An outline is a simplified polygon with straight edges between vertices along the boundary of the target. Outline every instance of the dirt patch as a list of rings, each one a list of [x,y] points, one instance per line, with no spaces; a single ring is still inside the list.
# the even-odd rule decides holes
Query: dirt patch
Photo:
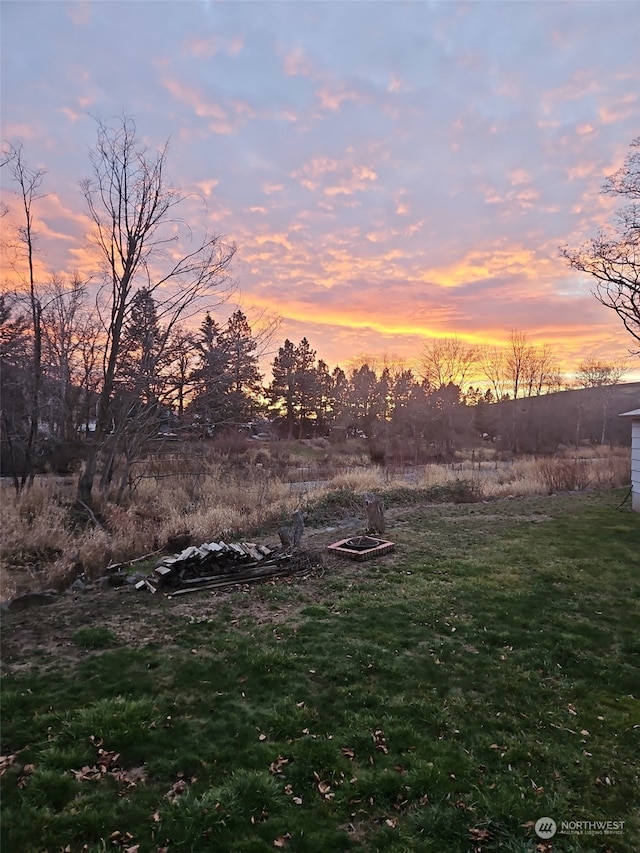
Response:
[[[303,551],[308,566],[302,573],[272,579],[254,584],[242,584],[222,590],[211,591],[203,590],[175,598],[135,590],[131,585],[119,588],[90,589],[82,592],[62,594],[47,605],[35,605],[26,609],[4,613],[1,627],[2,647],[1,673],[6,674],[38,666],[45,669],[76,664],[91,655],[103,654],[106,649],[83,649],[72,639],[80,628],[97,627],[108,629],[115,638],[115,647],[142,648],[151,643],[169,646],[174,645],[176,632],[195,619],[217,619],[223,610],[232,627],[237,625],[293,622],[297,611],[322,594],[322,584],[317,582],[326,571],[335,571],[337,562],[317,549]],[[280,589],[284,594],[282,601],[270,599],[264,592],[270,590]],[[299,599],[286,594],[285,590],[300,591]]]

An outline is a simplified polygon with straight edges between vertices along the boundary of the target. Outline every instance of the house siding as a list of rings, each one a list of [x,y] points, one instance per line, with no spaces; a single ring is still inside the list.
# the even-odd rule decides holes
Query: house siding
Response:
[[[640,512],[640,418],[634,417],[632,421],[632,443],[631,466],[632,496],[632,507],[635,511]]]

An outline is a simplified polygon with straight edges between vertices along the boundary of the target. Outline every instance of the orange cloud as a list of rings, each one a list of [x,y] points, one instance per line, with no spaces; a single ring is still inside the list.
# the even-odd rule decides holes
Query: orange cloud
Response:
[[[291,173],[291,177],[298,179],[303,187],[313,192],[322,189],[323,194],[331,198],[340,195],[349,196],[366,188],[368,182],[372,182],[378,179],[378,173],[369,166],[352,162],[354,155],[353,149],[347,149],[345,161],[341,161],[331,158],[314,158],[297,171]],[[334,178],[330,184],[322,188],[323,180],[327,176]]]
[[[425,270],[419,278],[423,281],[435,284],[446,289],[454,288],[508,274],[522,276],[528,278],[535,274],[534,269],[540,262],[536,262],[535,251],[524,248],[512,247],[514,248],[489,250],[482,249],[470,251],[460,259],[452,264]]]

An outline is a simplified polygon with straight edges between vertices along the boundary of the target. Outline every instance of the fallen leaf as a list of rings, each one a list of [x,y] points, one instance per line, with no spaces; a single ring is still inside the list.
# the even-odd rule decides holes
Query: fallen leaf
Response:
[[[28,779],[31,774],[36,768],[36,764],[26,764],[22,769],[21,775],[17,783],[18,788],[24,788],[27,784]]]
[[[9,767],[14,764],[15,761],[19,754],[19,752],[13,754],[0,756],[0,776],[4,775],[4,774]]]
[[[383,752],[385,754],[387,754],[389,750],[383,731],[379,729],[372,731],[372,737],[374,741],[376,750]]]
[[[490,839],[491,835],[490,831],[484,829],[478,828],[472,828],[469,830],[469,834],[473,840],[486,841]]]
[[[270,764],[269,769],[272,774],[277,774],[281,773],[282,769],[289,763],[289,759],[285,758],[281,756],[277,756],[279,757]]]
[[[179,779],[172,784],[168,792],[163,796],[171,802],[175,802],[188,788],[188,783],[183,779]]]

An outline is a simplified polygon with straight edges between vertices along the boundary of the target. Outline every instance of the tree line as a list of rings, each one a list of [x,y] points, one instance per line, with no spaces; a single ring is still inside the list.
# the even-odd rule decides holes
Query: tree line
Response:
[[[279,324],[275,318],[251,318],[238,308],[222,325],[214,319],[214,311],[232,294],[231,264],[237,248],[223,237],[188,228],[176,211],[185,199],[165,178],[167,148],[150,152],[139,140],[134,122],[125,116],[111,128],[98,122],[96,145],[90,155],[91,176],[80,184],[93,229],[91,238],[99,259],[92,281],[58,272],[42,283],[36,275],[37,235],[33,220],[45,173],[26,164],[21,146],[8,146],[2,158],[17,188],[22,218],[14,237],[3,246],[23,286],[16,290],[4,284],[0,298],[2,472],[12,475],[17,492],[32,482],[36,472],[50,465],[61,471],[84,459],[77,499],[89,505],[95,483],[105,491],[117,475],[120,494],[126,486],[132,464],[160,432],[175,431],[205,437],[263,420],[276,435],[300,438],[316,435],[359,435],[368,439],[372,458],[380,460],[389,447],[409,448],[416,460],[427,452],[446,455],[474,434],[494,441],[499,431],[518,450],[517,406],[511,406],[510,425],[490,414],[493,404],[544,395],[563,388],[563,378],[551,348],[532,343],[522,331],[512,331],[506,346],[471,346],[456,337],[429,340],[411,368],[362,363],[331,369],[304,337],[297,345],[287,339],[272,358],[268,383],[261,369]],[[586,358],[575,379],[583,387],[612,386],[623,374],[614,364]],[[205,317],[196,330],[189,321],[198,314]]]

